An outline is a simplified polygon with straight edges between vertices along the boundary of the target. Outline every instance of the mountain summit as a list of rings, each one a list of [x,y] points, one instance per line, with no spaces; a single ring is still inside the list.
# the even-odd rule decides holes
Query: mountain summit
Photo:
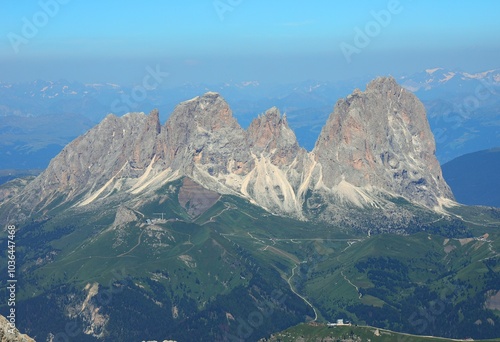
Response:
[[[400,87],[393,78],[380,78],[369,83],[365,92],[356,90],[345,99],[338,101],[332,114],[323,129],[313,151],[322,167],[324,184],[331,189],[343,184],[349,184],[349,190],[354,186],[359,195],[355,196],[362,202],[374,189],[396,196],[402,196],[413,202],[423,204],[429,207],[439,205],[440,198],[454,198],[442,176],[440,166],[435,156],[435,143],[426,116],[424,106],[413,94]]]
[[[219,94],[211,92],[179,104],[165,124],[161,126],[156,109],[147,116],[142,113],[130,113],[120,118],[110,114],[98,125],[66,146],[62,152],[52,160],[48,168],[25,188],[14,201],[32,212],[43,213],[52,208],[61,206],[82,207],[103,203],[118,197],[123,201],[139,201],[173,180],[188,177],[205,188],[214,192],[242,197],[271,212],[303,219],[338,220],[345,216],[340,214],[345,210],[358,210],[366,207],[379,208],[382,213],[394,207],[391,199],[401,197],[412,203],[431,209],[440,208],[443,203],[454,198],[442,176],[440,167],[434,155],[435,144],[422,103],[412,94],[398,85],[394,79],[382,77],[372,81],[364,92],[356,90],[346,98],[339,100],[322,131],[313,151],[308,152],[298,145],[295,135],[277,108],[272,108],[254,120],[246,131],[241,127],[233,116],[229,106]]]

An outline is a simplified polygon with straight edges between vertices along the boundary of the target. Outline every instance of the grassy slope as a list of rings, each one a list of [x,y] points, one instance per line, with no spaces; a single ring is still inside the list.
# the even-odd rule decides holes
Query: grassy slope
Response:
[[[300,324],[283,331],[275,334],[266,341],[271,342],[294,342],[298,341],[305,342],[314,342],[328,339],[332,341],[343,340],[380,342],[437,342],[454,341],[454,340],[442,338],[435,338],[415,335],[403,334],[391,331],[371,327],[353,326],[348,326],[328,327],[324,325],[315,326],[307,324]],[[499,339],[483,340],[484,341],[499,341]]]
[[[491,288],[500,270],[499,263],[484,261],[500,249],[498,212],[483,208],[457,207],[452,210],[467,221],[459,228],[476,237],[489,232],[488,242],[473,241],[463,244],[456,238],[448,239],[434,233],[451,229],[455,221],[440,220],[426,225],[428,231],[407,236],[384,234],[370,237],[348,234],[342,228],[311,222],[303,222],[272,215],[238,198],[225,196],[199,217],[191,219],[176,200],[178,181],[159,190],[156,196],[136,209],[140,220],[117,229],[110,229],[117,207],[112,205],[90,211],[59,210],[59,214],[48,221],[33,222],[18,233],[18,255],[23,284],[18,294],[19,300],[31,303],[34,297],[43,302],[43,297],[66,286],[78,295],[87,283],[97,282],[111,288],[118,273],[129,285],[125,293],[133,297],[142,296],[163,304],[143,307],[143,311],[171,317],[154,325],[170,324],[173,336],[180,336],[183,329],[203,340],[221,334],[215,330],[204,335],[202,329],[209,326],[222,326],[233,335],[237,333],[239,319],[246,317],[264,303],[273,303],[271,292],[278,290],[286,294],[284,306],[255,330],[248,340],[253,340],[297,322],[313,318],[314,312],[304,300],[292,293],[291,289],[307,298],[319,315],[319,321],[332,321],[336,318],[348,318],[359,324],[376,322],[378,326],[407,331],[422,330],[426,319],[428,323],[422,332],[449,334],[457,331],[436,330],[435,324],[457,318],[454,324],[471,325],[466,299],[478,297]],[[442,313],[423,319],[419,308],[425,308],[441,299],[449,311],[464,310],[459,317],[449,317]],[[106,311],[118,317],[120,308],[129,306],[126,296],[116,295]],[[115,329],[132,329],[152,320],[145,316],[145,321],[126,325],[111,321]],[[158,222],[152,226],[145,224],[146,218],[157,218],[160,212],[165,212],[167,222]],[[485,320],[490,317],[498,321],[499,313],[484,311],[482,330],[489,327]],[[174,305],[180,318],[172,318]],[[409,317],[416,312],[417,316],[410,322]],[[482,306],[485,301],[470,304]],[[2,266],[7,264],[2,256]],[[397,311],[404,313],[394,317]]]
[[[467,334],[478,336],[488,330],[488,336],[495,335],[495,328],[491,324],[479,326],[473,322],[491,320],[493,324],[498,324],[499,320],[498,312],[482,310],[486,298],[484,294],[489,290],[500,291],[500,266],[498,262],[499,232],[498,226],[474,225],[468,223],[474,236],[480,236],[489,232],[488,241],[447,238],[422,232],[408,236],[388,235],[378,235],[356,243],[339,252],[335,251],[314,264],[304,265],[302,269],[306,293],[327,319],[348,318],[358,323],[414,332],[426,332],[430,334],[456,336]],[[449,310],[465,311],[454,316],[449,314]],[[427,318],[422,310],[433,311]]]

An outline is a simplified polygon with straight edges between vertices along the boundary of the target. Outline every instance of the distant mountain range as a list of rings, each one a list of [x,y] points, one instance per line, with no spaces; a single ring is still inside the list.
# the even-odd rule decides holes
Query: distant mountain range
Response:
[[[471,81],[476,81],[483,82],[487,86],[492,85],[492,86],[500,84],[500,69],[494,69],[477,73],[470,73],[462,71],[453,70],[442,68],[433,68],[408,76],[404,76],[400,77],[403,86],[413,92],[426,91],[430,91],[437,88],[441,88],[446,91],[452,91],[451,86],[457,87],[461,89],[460,91],[467,91],[467,88],[472,89],[479,84]]]
[[[277,85],[262,84],[257,81],[237,82],[212,85],[204,84],[188,84],[177,87],[169,87],[165,84],[142,93],[134,93],[134,87],[108,83],[92,84],[64,81],[38,81],[20,84],[0,83],[0,169],[17,169],[43,168],[48,165],[48,161],[70,141],[100,121],[109,113],[122,115],[128,112],[159,109],[161,114],[160,120],[165,121],[178,103],[208,91],[217,91],[230,103],[236,119],[245,128],[258,115],[274,105],[287,115],[290,126],[295,132],[299,143],[308,150],[312,149],[334,105],[333,99],[348,96],[354,89],[368,83],[368,78],[342,82],[329,82],[307,81],[293,84]],[[432,130],[436,139],[438,161],[445,162],[463,154],[495,146],[500,134],[499,107],[500,71],[494,70],[478,73],[471,73],[436,68],[398,78],[399,82],[406,88],[416,93],[425,105]]]
[[[401,78],[400,81],[404,87],[413,91],[422,100],[426,107],[428,118],[434,134],[437,146],[437,153],[439,160],[443,163],[464,154],[497,146],[500,139],[500,70],[496,69],[477,73],[471,73],[441,68],[433,68],[417,74]]]

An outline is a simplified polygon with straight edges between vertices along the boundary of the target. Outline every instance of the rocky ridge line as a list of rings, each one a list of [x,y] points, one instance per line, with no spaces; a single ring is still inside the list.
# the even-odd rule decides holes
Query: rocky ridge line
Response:
[[[252,122],[247,130],[242,129],[234,117],[228,105],[219,94],[210,92],[178,105],[163,127],[155,110],[148,117],[142,113],[130,113],[120,118],[110,114],[98,125],[66,146],[60,154],[53,159],[47,169],[12,200],[28,212],[44,213],[55,206],[68,205],[82,207],[110,198],[116,194],[129,195],[129,199],[144,196],[173,180],[186,176],[211,191],[243,197],[271,212],[303,219],[318,218],[329,221],[338,219],[339,207],[376,207],[383,211],[387,206],[387,197],[403,197],[417,205],[438,210],[445,204],[453,203],[453,196],[442,176],[440,167],[435,156],[435,143],[426,118],[424,107],[415,96],[398,85],[393,78],[379,78],[369,83],[365,92],[356,90],[346,98],[338,101],[319,137],[313,151],[309,152],[299,146],[294,133],[289,127],[285,115],[281,116],[277,108],[272,108]],[[320,206],[323,214],[316,214]]]

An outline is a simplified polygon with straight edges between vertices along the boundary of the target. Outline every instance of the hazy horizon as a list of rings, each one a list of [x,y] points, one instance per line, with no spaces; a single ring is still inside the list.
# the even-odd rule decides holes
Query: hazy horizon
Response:
[[[457,6],[456,2],[406,1],[339,2],[317,1],[314,5],[303,1],[291,1],[277,4],[265,1],[213,0],[195,2],[169,1],[102,3],[95,1],[42,0],[28,3],[7,2],[2,13],[0,52],[0,82],[25,82],[37,79],[134,84],[142,80],[148,67],[157,68],[168,75],[166,85],[175,86],[189,82],[206,83],[253,81],[272,83],[296,82],[305,80],[334,81],[363,77],[408,74],[435,67],[442,67],[476,72],[498,67],[500,22],[495,18],[500,9],[500,3],[492,1],[466,2]]]

